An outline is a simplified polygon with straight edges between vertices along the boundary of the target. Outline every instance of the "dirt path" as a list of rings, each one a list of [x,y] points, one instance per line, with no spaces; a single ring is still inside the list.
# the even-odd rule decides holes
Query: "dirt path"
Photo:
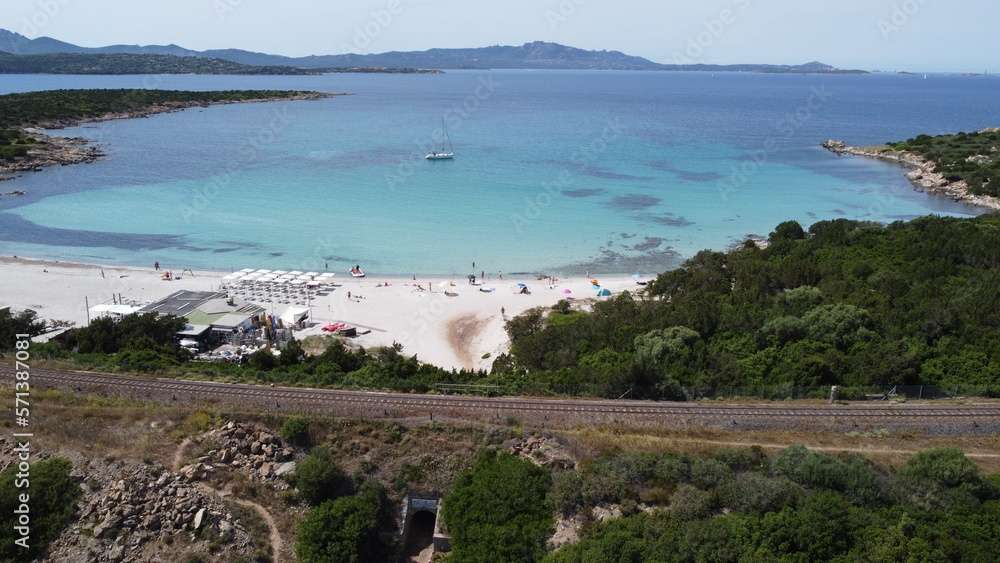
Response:
[[[279,532],[277,525],[269,511],[261,505],[254,502],[229,496],[228,499],[243,506],[254,509],[266,522],[270,531],[269,535],[273,554],[275,561],[280,561],[284,560],[283,545],[283,541]],[[218,490],[207,487],[218,494]]]
[[[474,349],[477,338],[488,323],[490,319],[482,319],[473,314],[467,314],[451,320],[448,325],[448,342],[454,353],[462,365],[467,368],[472,368],[475,358]]]
[[[255,510],[267,524],[270,532],[269,537],[274,558],[277,562],[283,560],[283,542],[276,523],[268,510],[263,506],[254,502],[234,497],[229,489],[219,490],[202,481],[197,484],[205,493],[225,499]],[[178,446],[174,454],[172,465],[174,471],[179,470],[186,450],[193,442],[186,437]]]

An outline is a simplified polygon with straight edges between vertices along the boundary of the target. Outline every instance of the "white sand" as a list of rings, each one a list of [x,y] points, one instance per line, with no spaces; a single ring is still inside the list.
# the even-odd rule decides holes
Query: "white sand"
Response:
[[[326,334],[319,329],[333,322],[344,322],[358,327],[360,335],[353,340],[364,346],[388,345],[397,342],[403,345],[405,355],[415,355],[423,362],[446,368],[489,369],[495,357],[508,349],[509,342],[503,327],[502,306],[509,318],[533,307],[553,305],[561,299],[571,298],[578,303],[595,298],[596,292],[585,277],[560,278],[551,290],[547,281],[520,278],[500,280],[488,274],[484,285],[469,285],[467,279],[379,277],[353,278],[346,272],[338,272],[334,280],[339,286],[328,295],[312,299],[311,327],[296,334],[299,339],[312,334]],[[87,304],[91,307],[118,297],[141,302],[154,301],[180,290],[206,291],[217,290],[227,272],[194,272],[194,276],[174,271],[181,279],[164,282],[153,268],[113,267],[0,256],[0,307],[10,306],[16,311],[28,308],[35,310],[42,319],[71,321],[83,326],[88,320]],[[596,276],[604,287],[617,294],[624,290],[636,291],[639,287],[631,276]],[[289,305],[260,301],[273,314],[280,315]],[[448,296],[440,285],[444,281],[454,282],[457,296]],[[525,283],[531,291],[529,295],[515,294],[516,283]],[[484,293],[480,288],[495,288],[494,292]],[[418,291],[413,284],[421,284],[426,291]],[[376,287],[387,281],[389,287]]]

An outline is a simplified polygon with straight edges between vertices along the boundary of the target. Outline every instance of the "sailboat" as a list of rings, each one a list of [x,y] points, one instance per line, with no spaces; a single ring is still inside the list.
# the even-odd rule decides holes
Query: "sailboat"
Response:
[[[445,160],[454,158],[454,153],[448,133],[444,123],[444,119],[442,117],[442,127],[448,143],[448,152],[445,152],[443,148],[441,152],[431,152],[426,155],[424,159],[431,160]]]

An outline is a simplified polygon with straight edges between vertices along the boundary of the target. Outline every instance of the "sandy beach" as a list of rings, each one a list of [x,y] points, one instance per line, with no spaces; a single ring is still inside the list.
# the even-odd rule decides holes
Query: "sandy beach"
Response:
[[[313,334],[326,334],[319,329],[333,322],[342,322],[358,327],[359,335],[352,340],[363,347],[401,343],[407,355],[416,355],[420,361],[446,368],[489,369],[496,355],[507,350],[508,339],[503,327],[504,320],[533,307],[550,306],[567,297],[579,302],[597,298],[588,277],[558,278],[552,289],[546,279],[499,277],[498,273],[488,273],[483,284],[470,285],[469,280],[445,277],[383,277],[370,273],[366,278],[352,278],[348,272],[336,272],[334,290],[311,301],[311,324],[296,335],[301,339]],[[217,291],[228,272],[172,272],[180,278],[164,282],[152,266],[145,268],[95,265],[7,256],[0,259],[3,275],[0,290],[0,306],[17,310],[33,309],[46,321],[67,321],[82,325],[88,323],[88,307],[118,299],[141,303],[152,302],[180,290]],[[591,272],[614,296],[625,290],[635,291],[640,288],[635,282],[651,280],[649,272],[642,281],[625,275],[604,276]],[[289,305],[259,301],[271,314],[280,315]],[[450,296],[440,284],[449,281],[454,283]],[[519,282],[529,287],[530,294],[517,293]]]

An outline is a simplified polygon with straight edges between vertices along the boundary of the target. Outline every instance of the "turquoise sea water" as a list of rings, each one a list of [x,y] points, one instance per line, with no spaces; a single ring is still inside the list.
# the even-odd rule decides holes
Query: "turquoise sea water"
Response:
[[[352,94],[320,100],[215,106],[137,119],[90,124],[58,133],[95,139],[109,156],[101,162],[44,170],[1,184],[2,191],[25,190],[28,196],[0,198],[0,253],[102,263],[224,270],[247,267],[343,271],[357,263],[375,275],[442,274],[479,272],[622,273],[663,271],[703,248],[725,249],[749,234],[766,235],[778,223],[792,218],[805,224],[841,217],[886,222],[928,214],[973,215],[976,209],[913,191],[900,168],[875,161],[831,155],[818,145],[831,137],[857,145],[996,126],[1000,79],[979,77],[842,76],[570,71],[455,71],[440,75],[327,75],[315,77],[234,77],[188,76],[138,77],[4,76],[0,92],[87,87],[141,87],[202,90],[248,88],[305,89]],[[453,161],[424,161],[424,153],[444,147],[443,121],[457,156]]]

